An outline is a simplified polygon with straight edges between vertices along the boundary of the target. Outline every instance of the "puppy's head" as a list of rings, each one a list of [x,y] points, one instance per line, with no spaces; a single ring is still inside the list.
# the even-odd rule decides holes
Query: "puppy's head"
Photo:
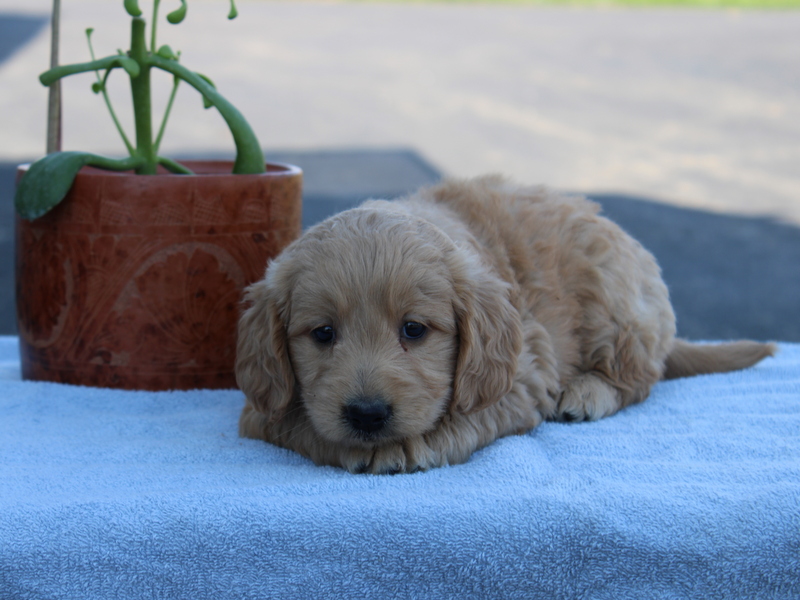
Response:
[[[250,305],[240,321],[236,380],[256,409],[277,421],[294,399],[301,404],[318,434],[332,442],[348,445],[374,445],[422,434],[432,430],[448,410],[475,411],[499,399],[510,389],[521,344],[519,316],[508,301],[508,286],[490,277],[487,267],[470,257],[433,224],[393,209],[383,202],[347,211],[311,229],[268,267],[266,279],[250,287],[246,296]]]

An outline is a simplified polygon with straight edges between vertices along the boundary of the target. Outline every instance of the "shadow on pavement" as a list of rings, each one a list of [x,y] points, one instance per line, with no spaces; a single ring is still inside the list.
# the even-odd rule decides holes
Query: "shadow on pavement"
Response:
[[[728,339],[747,338],[761,340],[800,341],[800,228],[767,218],[735,216],[682,208],[631,197],[589,194],[603,206],[603,213],[621,226],[656,256],[670,291],[678,322],[678,335],[692,339]]]
[[[34,37],[48,22],[48,18],[44,17],[0,12],[0,63],[8,59],[19,49]]]
[[[622,196],[589,194],[603,206],[603,212],[637,239],[657,257],[670,290],[678,321],[679,335],[691,339],[729,339],[743,338],[800,342],[800,228],[765,218],[741,217],[681,208],[658,202]],[[400,150],[355,150],[304,152],[267,152],[269,161],[290,162],[303,168],[305,175],[303,222],[305,228],[335,213],[353,206],[368,198],[394,198],[439,179],[441,174],[414,151]],[[0,162],[0,334],[16,333],[13,273],[13,193],[15,165]]]
[[[338,212],[352,207],[367,199],[390,199],[405,195],[424,185],[434,183],[442,177],[442,173],[413,150],[401,149],[380,150],[353,149],[295,152],[277,151],[267,152],[267,161],[295,164],[304,170],[303,195],[304,206],[303,215],[303,229],[307,228]]]

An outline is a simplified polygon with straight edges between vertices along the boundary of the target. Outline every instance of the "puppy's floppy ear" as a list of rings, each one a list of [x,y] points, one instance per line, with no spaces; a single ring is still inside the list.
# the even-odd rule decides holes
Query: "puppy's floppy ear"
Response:
[[[485,273],[471,276],[459,281],[457,277],[455,283],[457,300],[454,304],[458,326],[459,346],[453,389],[453,408],[465,413],[475,412],[500,400],[512,387],[522,343],[522,330],[519,312],[508,299],[509,285]]]
[[[271,288],[267,280],[262,280],[252,285],[246,290],[245,303],[249,305],[239,321],[236,366],[236,378],[238,386],[245,394],[249,402],[271,422],[279,420],[292,399],[295,388],[295,376],[290,362],[286,327],[280,315],[276,290]]]

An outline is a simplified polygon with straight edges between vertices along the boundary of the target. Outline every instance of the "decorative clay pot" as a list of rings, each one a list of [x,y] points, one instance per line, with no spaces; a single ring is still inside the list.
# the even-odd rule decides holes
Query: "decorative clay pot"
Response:
[[[234,369],[236,328],[243,288],[262,277],[268,260],[300,234],[302,171],[294,166],[271,164],[262,175],[231,175],[231,162],[184,162],[197,176],[163,174],[144,176],[83,168],[65,200],[50,212],[33,221],[16,220],[16,292],[22,378],[95,386],[150,390],[235,387]],[[27,166],[18,169],[19,179]]]

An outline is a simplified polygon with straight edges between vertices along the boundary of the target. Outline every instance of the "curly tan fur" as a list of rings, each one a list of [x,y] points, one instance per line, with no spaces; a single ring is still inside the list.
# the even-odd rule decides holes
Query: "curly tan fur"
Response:
[[[528,431],[544,420],[600,419],[647,397],[652,385],[663,378],[742,368],[774,352],[774,346],[749,342],[700,347],[675,339],[675,318],[656,261],[642,246],[598,213],[598,206],[582,198],[559,195],[540,188],[521,188],[495,176],[476,180],[446,182],[396,202],[373,201],[333,217],[311,229],[269,265],[265,279],[249,288],[239,330],[237,381],[248,399],[240,420],[240,433],[292,449],[321,464],[341,466],[353,472],[389,473],[418,470],[465,461],[477,449],[502,436]],[[424,335],[408,337],[407,323],[422,325]],[[317,333],[324,330],[332,339],[320,341]]]

